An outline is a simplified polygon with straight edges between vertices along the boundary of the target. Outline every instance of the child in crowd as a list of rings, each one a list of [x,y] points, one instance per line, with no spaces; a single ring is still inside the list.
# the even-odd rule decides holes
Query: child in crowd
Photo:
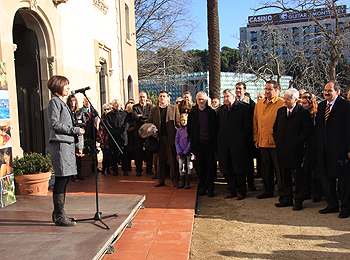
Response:
[[[188,136],[187,129],[187,124],[188,114],[185,114],[185,113],[180,115],[180,119],[181,125],[182,127],[177,129],[175,140],[176,149],[179,161],[179,168],[181,180],[181,184],[176,187],[178,188],[182,188],[189,189],[190,187],[190,183],[192,176],[193,162],[192,164],[191,157],[191,153],[189,152],[190,148],[190,140]],[[187,178],[185,177],[186,173],[186,163],[187,165]]]
[[[99,129],[97,135],[97,140],[100,144],[101,149],[103,153],[103,159],[102,166],[103,166],[102,170],[102,174],[104,174],[106,169],[107,169],[107,174],[110,174],[110,166],[111,154],[111,150],[108,144],[108,133],[104,126],[102,122],[100,122],[99,125]]]

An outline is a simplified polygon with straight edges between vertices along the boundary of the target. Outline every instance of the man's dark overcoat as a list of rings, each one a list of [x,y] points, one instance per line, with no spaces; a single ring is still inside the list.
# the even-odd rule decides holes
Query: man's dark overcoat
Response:
[[[119,146],[127,146],[128,142],[128,138],[127,131],[129,127],[130,121],[130,115],[126,112],[121,110],[117,110],[113,109],[112,111],[107,114],[107,125],[110,131],[114,138],[117,142]],[[112,148],[116,146],[112,138],[108,138],[109,144]]]
[[[139,133],[138,132],[140,128],[146,121],[149,117],[151,109],[153,106],[152,104],[146,103],[144,107],[142,107],[140,103],[137,104],[133,106],[132,120],[136,121],[135,122],[134,138],[135,137],[140,137]],[[138,114],[142,114],[142,116],[138,116]]]
[[[330,113],[328,119],[326,126],[325,125],[325,111],[327,104],[326,99],[319,104],[316,119],[316,130],[317,152],[317,170],[321,175],[326,174],[325,170],[325,158],[327,158],[328,170],[328,177],[339,177],[339,175],[337,163],[348,159],[348,152],[350,152],[350,102],[338,96]],[[350,172],[346,173],[350,175]]]
[[[236,99],[229,112],[227,105],[221,106],[217,111],[217,141],[220,165],[221,172],[225,174],[229,174],[228,170],[229,156],[231,157],[232,166],[235,173],[247,173],[250,169],[250,161],[251,159],[248,154],[250,136],[252,133],[252,119],[250,115],[249,107]]]
[[[301,167],[303,161],[304,155],[304,144],[307,139],[312,135],[313,131],[313,123],[311,118],[310,111],[306,108],[297,103],[294,108],[290,116],[287,117],[287,107],[282,107],[278,109],[275,123],[273,127],[273,134],[276,144],[277,158],[278,166],[296,169],[298,169]]]
[[[191,152],[192,152],[197,155],[199,143],[199,125],[198,110],[198,105],[195,105],[190,112],[188,118],[187,132],[190,139]],[[208,109],[208,120],[209,132],[211,148],[213,152],[217,151],[216,125],[216,114],[215,110],[208,106],[206,106],[206,109]]]

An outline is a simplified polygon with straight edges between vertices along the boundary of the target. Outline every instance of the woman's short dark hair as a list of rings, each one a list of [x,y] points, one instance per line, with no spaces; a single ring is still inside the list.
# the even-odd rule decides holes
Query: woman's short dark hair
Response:
[[[50,91],[54,94],[58,93],[56,94],[62,95],[63,90],[64,86],[69,85],[69,81],[66,77],[58,75],[54,75],[56,76],[52,76],[47,83],[47,86]]]

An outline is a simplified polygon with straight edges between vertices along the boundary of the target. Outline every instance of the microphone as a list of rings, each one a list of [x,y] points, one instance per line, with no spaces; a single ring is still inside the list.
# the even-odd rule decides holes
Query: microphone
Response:
[[[72,90],[71,93],[73,95],[75,95],[77,93],[84,93],[85,91],[90,89],[90,86],[76,90]]]

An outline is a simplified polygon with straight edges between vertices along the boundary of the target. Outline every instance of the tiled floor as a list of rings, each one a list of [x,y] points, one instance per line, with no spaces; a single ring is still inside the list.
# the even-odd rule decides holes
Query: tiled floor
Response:
[[[172,184],[170,179],[166,179],[166,186],[158,187],[154,187],[156,180],[152,180],[150,175],[144,175],[141,177],[136,177],[136,171],[131,171],[128,176],[124,176],[120,175],[116,176],[98,173],[98,187],[100,195],[122,195],[129,194],[146,195],[146,199],[144,203],[145,208],[140,210],[132,221],[132,228],[127,228],[121,237],[114,245],[115,249],[114,253],[103,257],[104,260],[119,259],[127,260],[128,259],[136,260],[140,259],[145,260],[158,259],[177,260],[188,259],[189,255],[195,209],[197,182],[196,178],[192,181],[190,189],[176,189]],[[88,194],[93,194],[95,190],[94,175],[83,181],[69,182],[67,190],[67,194],[81,195]]]

